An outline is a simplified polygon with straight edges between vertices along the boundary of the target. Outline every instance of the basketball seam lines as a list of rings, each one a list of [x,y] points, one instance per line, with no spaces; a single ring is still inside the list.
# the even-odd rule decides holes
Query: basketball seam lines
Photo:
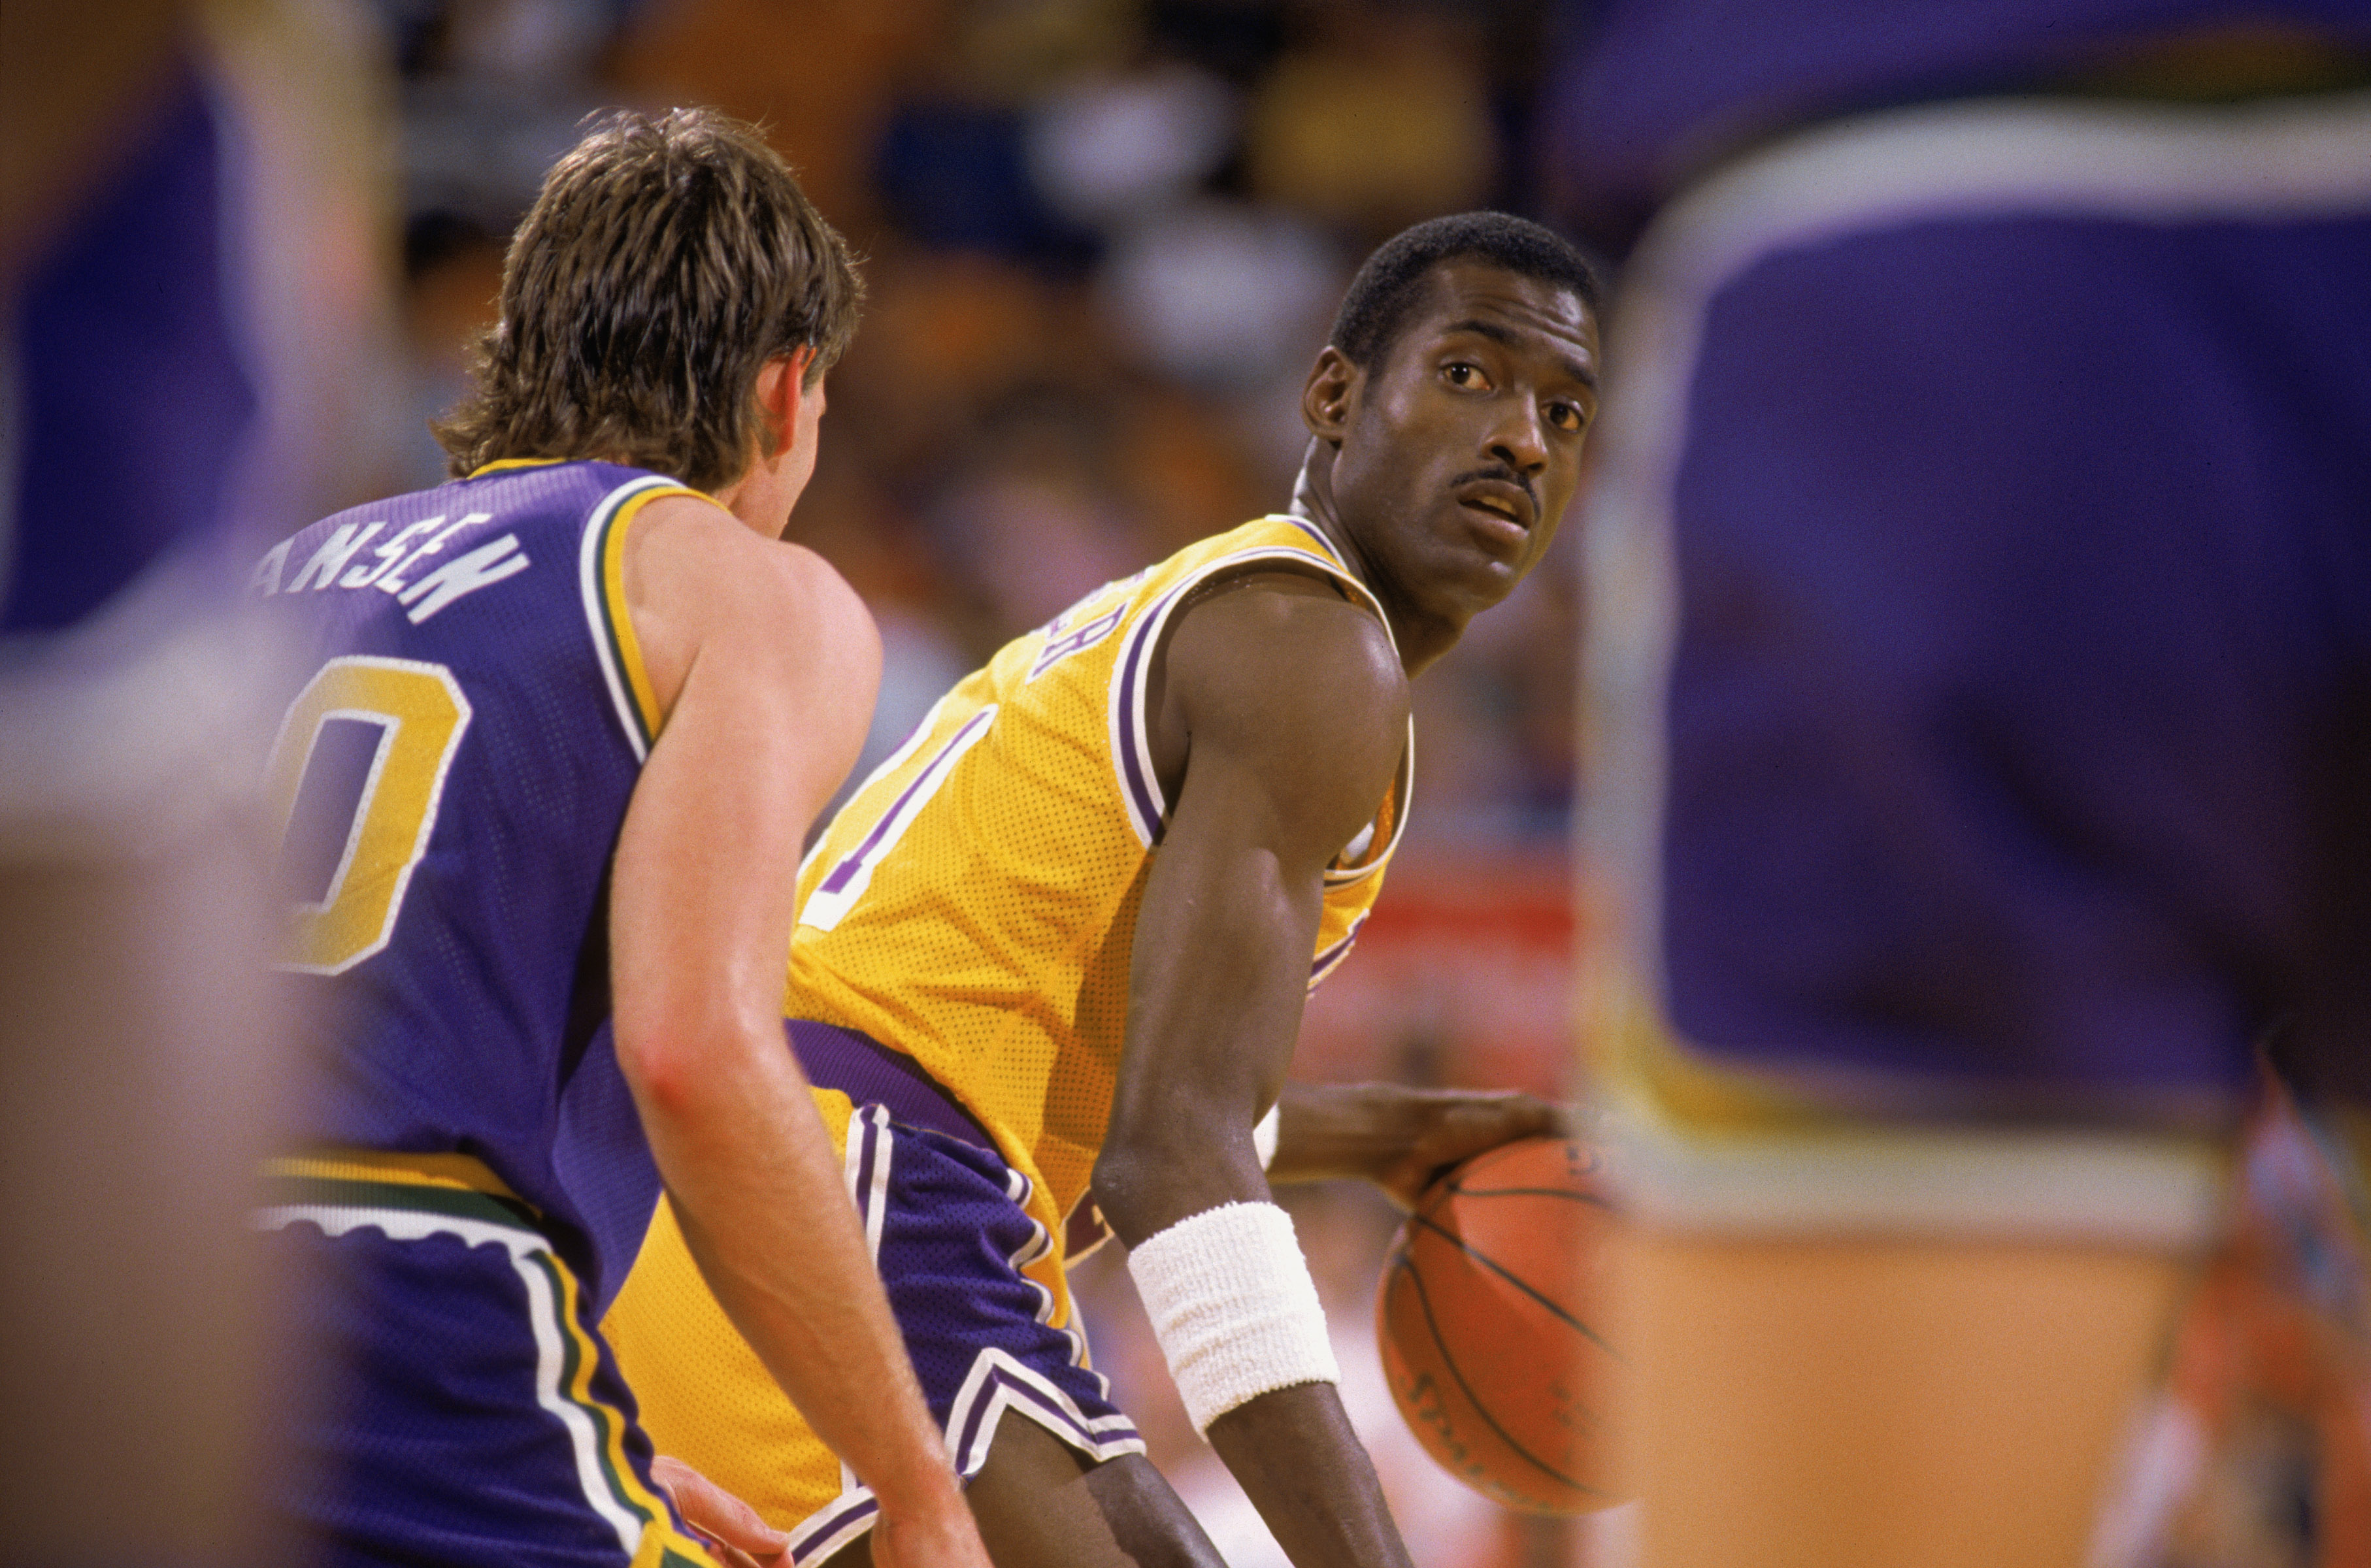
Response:
[[[1488,1257],[1466,1243],[1462,1238],[1424,1215],[1411,1214],[1409,1223],[1433,1232],[1455,1246],[1467,1256],[1514,1286],[1608,1354],[1622,1359],[1603,1340],[1565,1309]]]
[[[1611,1495],[1599,1489],[1573,1480],[1531,1453],[1498,1423],[1466,1381],[1438,1327],[1421,1275],[1417,1269],[1404,1259],[1400,1264],[1416,1291],[1417,1303],[1440,1356],[1441,1365],[1448,1370],[1473,1410],[1514,1453],[1562,1484],[1592,1496]]]
[[[1464,1196],[1541,1196],[1583,1202],[1610,1209],[1612,1205],[1600,1194],[1559,1189],[1511,1188],[1486,1189],[1460,1186],[1452,1181],[1447,1190],[1452,1193]]]

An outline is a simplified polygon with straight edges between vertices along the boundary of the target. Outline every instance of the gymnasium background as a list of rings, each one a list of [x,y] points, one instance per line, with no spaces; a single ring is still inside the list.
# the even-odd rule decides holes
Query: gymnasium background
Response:
[[[764,123],[826,212],[868,257],[872,303],[855,345],[832,379],[820,465],[791,533],[831,559],[868,599],[887,643],[876,757],[962,673],[1093,585],[1285,502],[1302,449],[1299,386],[1352,267],[1375,242],[1414,219],[1480,205],[1562,219],[1533,120],[1567,14],[1525,0],[245,0],[208,10],[231,110],[259,153],[249,206],[257,354],[267,368],[269,424],[249,513],[261,535],[443,476],[425,422],[457,395],[464,339],[489,318],[506,233],[585,112],[611,104],[708,103]],[[1566,1090],[1574,925],[1568,840],[1575,742],[1576,543],[1567,534],[1528,585],[1418,685],[1416,811],[1389,889],[1357,952],[1313,1001],[1298,1062],[1303,1076]],[[2371,1421],[2359,1261],[2331,1251],[2320,1170],[2275,1109],[2250,1159],[2242,1241],[2203,1289],[2174,1360],[2167,1404],[2141,1425],[2116,1568],[2327,1568],[2371,1559]],[[1422,1568],[1614,1567],[1625,1559],[1622,1512],[1581,1524],[1515,1519],[1435,1472],[1397,1424],[1374,1362],[1371,1299],[1394,1216],[1364,1190],[1290,1193],[1333,1314],[1349,1400]],[[1284,1561],[1177,1407],[1116,1256],[1080,1271],[1097,1358],[1234,1568]]]

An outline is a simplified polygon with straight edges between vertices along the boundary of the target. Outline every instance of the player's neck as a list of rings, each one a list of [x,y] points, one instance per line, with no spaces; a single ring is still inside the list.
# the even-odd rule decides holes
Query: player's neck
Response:
[[[787,526],[787,519],[799,493],[795,487],[787,492],[761,461],[734,480],[718,488],[711,494],[716,502],[752,532],[768,540],[779,540]]]
[[[1380,571],[1358,535],[1344,520],[1332,486],[1333,447],[1322,441],[1313,439],[1298,477],[1288,512],[1321,531],[1354,577],[1372,593],[1382,608],[1407,677],[1414,679],[1458,641],[1464,627],[1425,615],[1412,605],[1387,571]]]

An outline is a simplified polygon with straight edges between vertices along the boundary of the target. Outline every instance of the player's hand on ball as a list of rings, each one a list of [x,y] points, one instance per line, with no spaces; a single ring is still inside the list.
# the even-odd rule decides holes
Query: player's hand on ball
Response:
[[[1419,1090],[1389,1083],[1324,1085],[1293,1082],[1282,1093],[1278,1150],[1268,1174],[1278,1182],[1359,1176],[1376,1182],[1404,1208],[1412,1207],[1425,1188],[1440,1171],[1475,1155],[1526,1137],[1577,1136],[1579,1117],[1572,1109],[1522,1092]]]
[[[774,1568],[789,1546],[789,1536],[768,1526],[754,1508],[677,1459],[662,1454],[652,1460],[652,1478],[668,1495],[688,1526],[715,1549],[723,1568]]]
[[[1404,1113],[1410,1120],[1411,1133],[1404,1155],[1380,1170],[1372,1179],[1404,1208],[1413,1208],[1421,1193],[1441,1171],[1478,1154],[1523,1138],[1546,1136],[1573,1136],[1578,1120],[1569,1109],[1520,1091],[1405,1090],[1410,1099]]]

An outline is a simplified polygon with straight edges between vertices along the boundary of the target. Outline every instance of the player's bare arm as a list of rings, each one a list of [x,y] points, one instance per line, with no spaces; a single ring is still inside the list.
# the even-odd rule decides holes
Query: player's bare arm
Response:
[[[1483,1091],[1417,1088],[1387,1082],[1324,1085],[1288,1082],[1276,1108],[1279,1113],[1278,1141],[1266,1175],[1271,1184],[1356,1178],[1374,1182],[1403,1207],[1412,1207],[1425,1188],[1448,1168],[1487,1150],[1527,1136],[1574,1136],[1579,1130],[1573,1110],[1517,1090]]]
[[[628,543],[628,590],[652,683],[668,716],[625,820],[615,864],[611,919],[618,1053],[688,1243],[718,1297],[779,1382],[881,1497],[885,1562],[984,1563],[843,1190],[840,1170],[781,1032],[780,997],[803,834],[856,756],[879,674],[878,638],[854,593],[810,552],[768,541],[718,507],[682,497],[653,504]]]
[[[1270,1195],[1252,1139],[1253,1125],[1280,1090],[1300,1023],[1327,864],[1373,816],[1398,765],[1405,733],[1406,682],[1382,623],[1327,584],[1306,579],[1266,576],[1227,587],[1186,613],[1166,652],[1156,766],[1175,776],[1173,811],[1149,877],[1135,934],[1128,1028],[1106,1141],[1093,1177],[1099,1203],[1121,1239],[1135,1249],[1185,1220],[1230,1205],[1267,1205]],[[1207,1433],[1298,1568],[1407,1562],[1373,1472],[1330,1382],[1311,1381],[1262,1392],[1217,1417]]]

